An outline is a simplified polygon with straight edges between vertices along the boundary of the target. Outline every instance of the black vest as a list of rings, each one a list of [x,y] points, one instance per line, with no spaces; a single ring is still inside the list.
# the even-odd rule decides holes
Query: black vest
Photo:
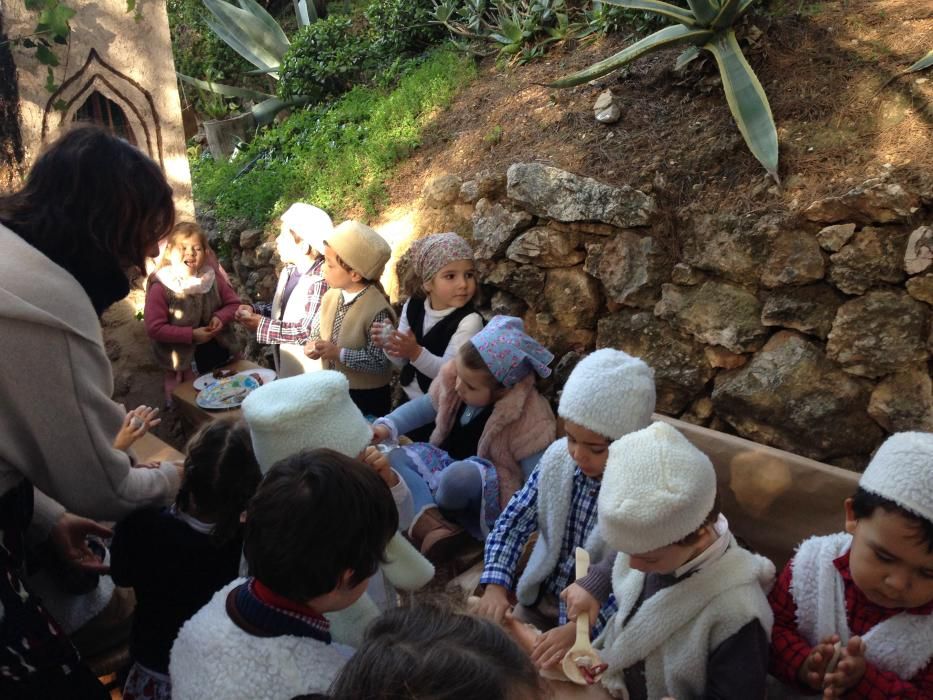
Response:
[[[448,346],[462,319],[475,312],[473,305],[469,303],[462,307],[455,310],[432,327],[428,333],[424,334],[423,329],[425,313],[425,299],[412,297],[409,300],[406,312],[406,318],[418,344],[433,354],[442,357]],[[403,387],[410,384],[413,378],[417,378],[418,384],[422,391],[426,393],[433,379],[420,372],[409,362],[402,369],[400,375],[400,382]]]
[[[467,407],[464,403],[458,411],[452,429],[439,447],[445,451],[453,458],[457,460],[465,459],[476,455],[479,442],[485,428],[486,424],[492,413],[493,404],[488,405],[466,425],[461,425],[461,418]]]

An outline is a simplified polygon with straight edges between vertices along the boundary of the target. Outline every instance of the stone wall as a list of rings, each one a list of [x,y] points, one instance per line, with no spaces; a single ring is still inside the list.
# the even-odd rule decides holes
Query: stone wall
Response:
[[[558,358],[555,384],[559,386],[579,357],[597,347],[618,347],[643,358],[655,369],[661,412],[841,466],[861,468],[888,432],[912,429],[933,430],[933,394],[930,371],[933,290],[933,184],[911,188],[876,179],[839,196],[816,202],[801,211],[740,217],[672,210],[661,187],[651,191],[618,188],[539,164],[513,164],[505,174],[484,172],[465,182],[450,174],[428,181],[413,221],[414,236],[451,229],[473,239],[480,270],[485,311],[523,316],[528,330],[551,348]],[[274,285],[274,254],[260,231],[230,231],[226,236],[233,271],[253,298],[269,296]]]

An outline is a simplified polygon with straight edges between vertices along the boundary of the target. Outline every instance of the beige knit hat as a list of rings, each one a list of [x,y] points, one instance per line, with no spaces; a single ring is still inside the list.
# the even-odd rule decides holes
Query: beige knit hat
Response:
[[[381,275],[391,255],[391,249],[387,242],[374,230],[364,224],[351,220],[347,220],[339,225],[329,234],[324,242],[348,265],[366,280],[377,280]]]
[[[646,428],[623,436],[610,445],[607,463],[598,498],[598,526],[605,541],[616,550],[628,554],[643,554],[677,542],[699,529],[714,506],[717,487],[715,470],[709,458],[694,446],[676,429],[664,422],[656,422]]]

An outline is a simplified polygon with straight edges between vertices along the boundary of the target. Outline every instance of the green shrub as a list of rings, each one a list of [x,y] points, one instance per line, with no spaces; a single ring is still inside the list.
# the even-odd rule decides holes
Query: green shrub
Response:
[[[331,16],[301,29],[294,37],[281,65],[278,93],[283,99],[299,95],[314,94],[319,90],[323,96],[340,94],[364,77],[368,68],[369,49],[366,34],[358,28],[354,28],[353,21],[343,16]]]
[[[200,205],[212,206],[218,219],[245,219],[260,226],[292,202],[301,199],[329,210],[336,220],[352,209],[361,206],[372,216],[385,201],[385,184],[398,160],[407,156],[419,143],[421,131],[437,110],[449,104],[456,92],[476,75],[474,62],[449,50],[437,50],[421,60],[409,60],[393,90],[357,86],[330,105],[319,105],[294,113],[283,122],[262,132],[234,162],[217,162],[194,153],[189,154],[195,198]]]
[[[433,23],[433,3],[429,0],[373,0],[367,7],[364,14],[367,21],[371,40],[370,54],[373,59],[381,66],[387,65],[399,57],[422,51],[428,46],[438,43],[444,33],[440,26]]]

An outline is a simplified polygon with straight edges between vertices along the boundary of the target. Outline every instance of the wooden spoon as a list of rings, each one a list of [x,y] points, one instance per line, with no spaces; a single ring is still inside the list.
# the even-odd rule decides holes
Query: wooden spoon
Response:
[[[575,642],[565,655],[561,663],[561,668],[569,680],[580,685],[587,685],[595,683],[601,674],[606,670],[606,666],[592,646],[590,640],[590,629],[588,615],[584,613],[577,616],[576,624],[576,638]],[[575,578],[580,579],[586,575],[589,567],[589,553],[578,546],[575,551]]]

